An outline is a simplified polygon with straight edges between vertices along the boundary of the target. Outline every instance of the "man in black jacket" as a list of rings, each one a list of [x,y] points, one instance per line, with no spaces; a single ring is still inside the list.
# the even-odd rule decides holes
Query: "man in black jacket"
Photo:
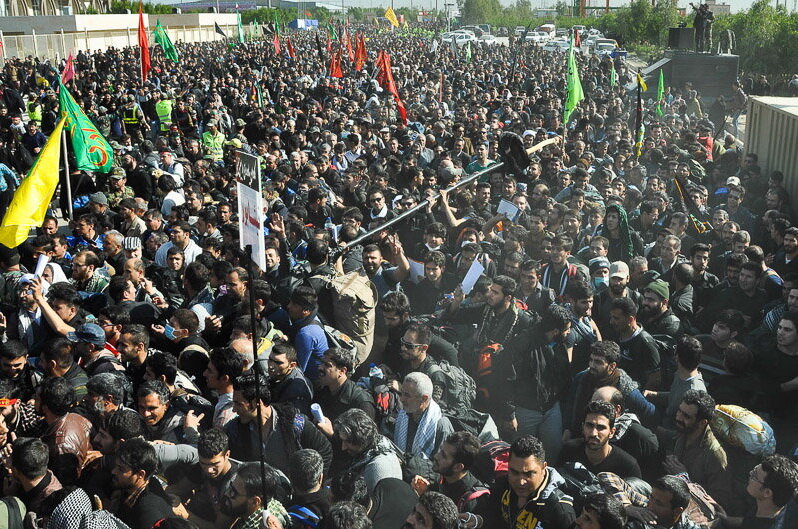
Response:
[[[533,327],[513,345],[505,349],[498,359],[497,370],[499,374],[498,415],[505,430],[518,435],[539,435],[551,458],[555,460],[560,450],[563,424],[560,400],[564,397],[570,381],[567,355],[563,343],[570,331],[571,319],[569,311],[560,305],[551,305],[543,315],[541,322]]]
[[[559,489],[566,482],[553,467],[549,467],[546,460],[546,453],[541,442],[530,434],[516,440],[511,446],[508,467],[508,475],[498,479],[492,488],[488,505],[476,527],[483,527],[487,529],[513,529],[518,527],[531,528],[544,527],[548,529],[570,529],[576,517],[573,506],[573,499]]]
[[[289,476],[294,491],[291,501],[285,506],[294,523],[300,527],[312,527],[321,525],[331,506],[330,488],[322,486],[324,477],[322,456],[313,449],[302,449],[293,453],[290,459],[290,466],[291,470]]]
[[[330,348],[325,352],[319,369],[320,375],[318,381],[319,389],[314,400],[319,404],[324,415],[324,420],[318,424],[319,429],[329,437],[333,435],[332,423],[344,412],[349,409],[356,408],[363,410],[372,420],[376,420],[376,407],[375,402],[370,393],[349,378],[354,369],[352,356],[341,348]]]
[[[330,443],[309,418],[291,406],[273,404],[271,393],[265,380],[260,376],[256,379],[255,373],[247,373],[234,379],[234,411],[239,415],[224,427],[230,439],[231,456],[242,461],[260,461],[258,448],[261,444],[258,423],[262,431],[263,445],[262,455],[267,463],[287,474],[289,470],[289,456],[299,448],[312,448],[321,454],[324,460],[325,473],[328,471],[332,458],[332,451]],[[256,383],[260,386],[260,401],[257,397]]]
[[[304,375],[302,371],[298,366],[296,350],[290,344],[275,344],[269,354],[268,363],[269,382],[274,402],[291,404],[303,413],[309,413],[311,400],[313,399],[313,390],[310,382]]]
[[[380,305],[384,321],[388,331],[388,336],[382,361],[394,371],[399,371],[401,363],[401,341],[411,323],[411,313],[409,300],[403,292],[390,292],[381,299]],[[435,360],[446,360],[453,365],[459,365],[458,352],[456,347],[437,334],[433,333],[430,338],[429,347],[427,351]]]
[[[457,506],[460,512],[479,512],[485,509],[489,496],[489,489],[471,473],[470,469],[477,459],[480,449],[479,439],[472,433],[465,431],[459,431],[449,435],[440,446],[433,456],[433,470],[441,475],[441,481],[430,486],[429,490],[442,493],[451,499]]]
[[[116,513],[121,520],[133,529],[150,529],[156,522],[173,514],[171,506],[164,498],[163,492],[158,484],[157,480],[150,480],[157,470],[158,462],[155,448],[142,438],[135,438],[124,442],[119,448],[116,454],[116,462],[111,472],[113,476],[113,487],[121,492],[120,506]]]

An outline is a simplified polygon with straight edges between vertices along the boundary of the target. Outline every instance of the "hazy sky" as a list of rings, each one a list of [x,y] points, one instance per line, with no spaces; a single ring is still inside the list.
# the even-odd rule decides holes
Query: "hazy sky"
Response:
[[[386,5],[386,0],[344,0],[346,6],[375,7]],[[719,3],[729,3],[732,7],[732,12],[748,8],[752,4],[754,0],[718,0]],[[436,0],[413,0],[412,4],[414,7],[435,8],[436,4]],[[544,7],[553,6],[557,0],[532,0],[533,7],[543,6]],[[393,0],[395,7],[409,7],[411,4],[411,0]],[[445,1],[451,4],[455,4],[457,0],[437,0],[437,7],[442,10]],[[625,5],[629,1],[610,0],[610,6]],[[687,7],[690,0],[678,0],[679,7]],[[512,5],[514,0],[500,0],[503,5]],[[789,8],[793,8],[795,0],[787,0]],[[320,0],[332,3],[339,4],[341,0]],[[594,3],[603,3],[603,0],[593,0]]]

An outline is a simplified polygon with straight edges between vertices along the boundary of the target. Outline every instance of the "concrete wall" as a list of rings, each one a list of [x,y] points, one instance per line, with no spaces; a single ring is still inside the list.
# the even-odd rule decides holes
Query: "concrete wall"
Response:
[[[102,50],[112,47],[137,46],[138,15],[125,15],[89,15],[22,17],[0,17],[0,31],[2,35],[2,58],[37,56],[42,59],[58,60],[81,50]],[[218,23],[229,37],[235,38],[237,21],[236,14],[191,13],[193,14],[144,15],[144,22],[150,33],[159,19],[174,42],[209,42],[223,39],[214,30],[214,23]],[[154,46],[154,40],[150,35],[150,43]],[[245,32],[249,32],[249,26],[245,26]]]
[[[139,21],[139,14],[106,14],[104,15],[93,15],[14,17],[0,17],[0,29],[6,36],[22,34],[30,35],[34,31],[38,34],[57,33],[62,30],[67,33],[79,32],[112,31],[131,29],[137,30]],[[160,19],[163,26],[179,26],[196,27],[209,26],[213,28],[215,21],[221,26],[228,25],[236,25],[236,14],[192,13],[191,14],[143,15],[145,26],[155,25],[156,20]]]

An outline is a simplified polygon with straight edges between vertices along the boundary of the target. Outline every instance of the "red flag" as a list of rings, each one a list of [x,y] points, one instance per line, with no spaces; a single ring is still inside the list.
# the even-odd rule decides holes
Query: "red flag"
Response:
[[[398,95],[395,95],[395,100],[399,114],[402,120],[403,125],[407,125],[408,121],[407,116],[407,112],[405,106],[401,100]]]
[[[367,54],[364,37],[362,33],[359,33],[356,37],[355,66],[356,71],[361,71],[367,59]]]
[[[327,51],[330,55],[332,52],[332,44],[329,32],[327,34],[327,41],[326,43]]]
[[[143,13],[143,5],[142,0],[140,0],[139,18],[138,39],[140,50],[142,82],[146,81],[151,66],[147,34],[144,24]]]
[[[345,41],[350,62],[353,63],[355,62],[355,54],[352,46],[351,39],[349,35],[347,35]]]
[[[581,47],[581,32],[575,29],[574,42],[575,47]]]
[[[393,77],[391,61],[388,53],[381,51],[377,64],[378,68],[377,79],[381,86],[389,93],[393,95],[397,106],[397,109],[402,120],[403,124],[407,125],[407,113],[406,108],[401,100]]]
[[[65,84],[71,80],[75,75],[74,58],[71,52],[70,53],[66,63],[65,67],[62,73],[62,83]]]
[[[385,52],[380,49],[376,62],[377,72],[376,79],[378,83],[381,87],[384,87],[386,83],[386,77],[384,65],[385,59]]]
[[[275,33],[273,39],[273,43],[276,56],[281,54],[281,48],[280,44],[279,35]]]
[[[290,37],[286,37],[286,44],[288,51],[288,53],[290,58],[294,59],[296,58],[296,54],[295,49],[291,41]]]
[[[341,67],[341,52],[340,47],[337,52],[331,55],[330,66],[329,73],[330,77],[337,78],[343,78],[344,76]]]

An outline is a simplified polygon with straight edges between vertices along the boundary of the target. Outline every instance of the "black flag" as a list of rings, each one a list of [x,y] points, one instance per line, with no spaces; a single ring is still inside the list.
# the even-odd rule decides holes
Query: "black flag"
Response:
[[[215,21],[215,32],[225,38],[227,38],[227,36],[219,25]]]
[[[320,60],[324,62],[324,57],[322,45],[320,40],[319,37],[318,31],[316,31],[315,34],[315,40]]]

